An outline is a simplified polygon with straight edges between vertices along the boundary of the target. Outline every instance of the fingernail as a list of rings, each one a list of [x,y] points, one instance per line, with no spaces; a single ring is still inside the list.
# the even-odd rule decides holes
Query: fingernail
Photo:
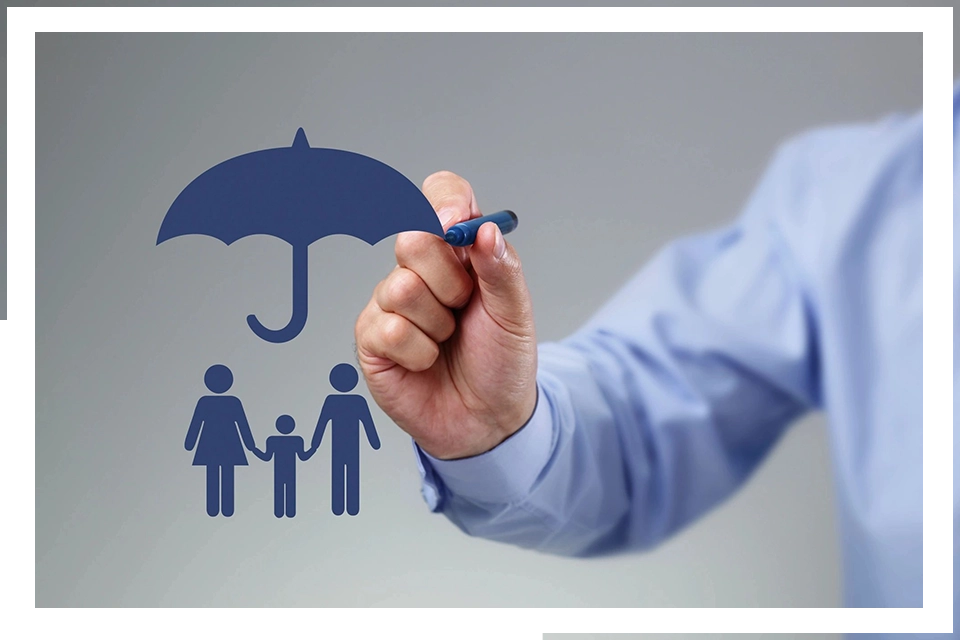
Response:
[[[458,210],[453,207],[447,207],[439,210],[437,213],[442,226],[446,229],[449,224],[458,217]]]
[[[496,236],[494,250],[494,254],[496,259],[498,260],[502,259],[505,253],[506,247],[504,238],[498,226],[496,229]]]

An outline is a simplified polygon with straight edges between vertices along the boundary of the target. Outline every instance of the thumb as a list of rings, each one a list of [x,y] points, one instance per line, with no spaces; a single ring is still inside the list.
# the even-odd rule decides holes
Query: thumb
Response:
[[[506,242],[499,228],[495,223],[484,223],[478,231],[475,242],[470,248],[470,260],[478,279],[482,303],[486,311],[506,330],[521,336],[533,336],[532,305],[519,258],[514,248]]]

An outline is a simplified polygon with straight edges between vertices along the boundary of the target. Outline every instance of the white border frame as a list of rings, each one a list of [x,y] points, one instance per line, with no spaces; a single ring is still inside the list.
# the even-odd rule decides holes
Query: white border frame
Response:
[[[19,425],[35,424],[35,279],[34,266],[35,174],[35,33],[40,32],[367,32],[502,31],[691,32],[738,31],[922,32],[924,125],[923,306],[923,458],[923,609],[661,609],[377,609],[364,614],[350,609],[284,612],[291,636],[297,628],[335,638],[364,637],[470,639],[540,638],[544,632],[878,632],[889,633],[948,632],[952,631],[953,485],[952,180],[952,8],[197,8],[19,8],[7,8],[8,112],[7,116],[8,260],[8,321],[0,321],[0,387],[6,392],[0,409],[7,434],[23,441],[7,445],[19,452],[4,471],[7,487],[19,486],[23,495],[8,492],[8,514],[33,514],[35,485],[23,486],[34,473],[34,438]],[[224,636],[274,635],[271,621],[278,613],[132,610],[62,612],[39,609],[29,622],[35,634],[70,633],[78,623],[88,623],[101,635],[144,635],[208,631]],[[34,607],[34,520],[7,543],[8,560],[22,581],[7,581],[5,603]]]

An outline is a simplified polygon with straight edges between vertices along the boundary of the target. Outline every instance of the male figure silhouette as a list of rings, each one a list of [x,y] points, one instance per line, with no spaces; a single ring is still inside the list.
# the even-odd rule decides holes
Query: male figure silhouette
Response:
[[[380,448],[380,442],[366,400],[360,395],[347,393],[354,389],[358,382],[358,373],[351,364],[342,363],[335,366],[330,372],[330,383],[341,395],[331,394],[325,399],[311,443],[311,453],[319,447],[328,421],[332,423],[332,510],[335,515],[342,515],[344,511],[344,497],[346,493],[346,510],[349,515],[357,515],[360,507],[359,466],[360,443],[359,424],[363,424],[368,439],[374,451]]]
[[[290,415],[281,415],[276,421],[276,430],[283,435],[267,437],[264,451],[255,448],[253,452],[260,460],[268,461],[273,457],[275,482],[274,491],[274,512],[277,519],[286,516],[291,518],[296,515],[296,458],[306,462],[316,450],[304,451],[304,440],[299,436],[288,435],[295,429],[295,420]]]
[[[247,465],[244,446],[249,450],[255,449],[255,443],[240,400],[236,396],[222,396],[233,385],[233,374],[226,365],[218,364],[207,368],[204,379],[207,388],[216,395],[203,396],[197,403],[194,414],[185,439],[185,447],[188,452],[196,448],[193,465],[207,467],[207,487],[206,503],[208,516],[214,517],[221,513],[228,518],[234,514],[234,467]]]

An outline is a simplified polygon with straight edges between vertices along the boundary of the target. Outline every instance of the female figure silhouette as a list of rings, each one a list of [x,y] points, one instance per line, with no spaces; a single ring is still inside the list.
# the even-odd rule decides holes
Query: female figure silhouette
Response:
[[[241,403],[237,397],[221,395],[232,387],[233,375],[229,368],[219,363],[208,368],[204,377],[207,388],[216,395],[203,396],[198,402],[186,436],[185,449],[190,452],[196,445],[196,452],[193,462],[193,466],[207,466],[206,502],[208,515],[213,517],[221,513],[228,518],[234,514],[234,466],[247,465],[244,447],[252,452],[255,448],[255,443]]]

